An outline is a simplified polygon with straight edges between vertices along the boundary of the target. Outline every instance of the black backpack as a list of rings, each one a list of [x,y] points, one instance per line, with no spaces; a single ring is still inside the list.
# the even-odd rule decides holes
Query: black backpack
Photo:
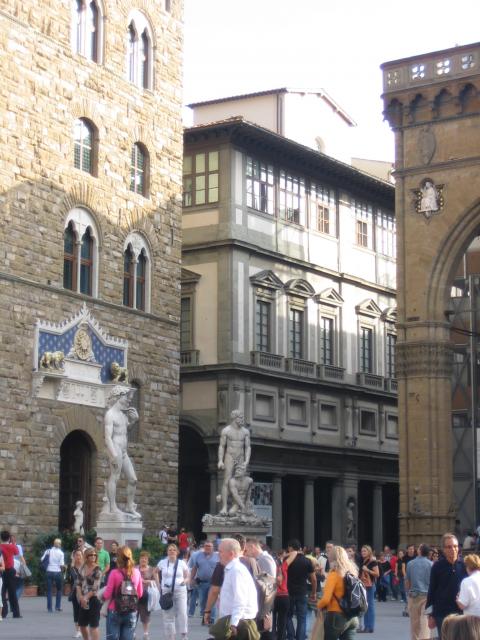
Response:
[[[131,579],[126,576],[125,575],[115,595],[115,606],[117,613],[122,614],[136,612],[138,607],[138,597],[136,589]]]
[[[341,599],[337,599],[340,607],[347,618],[352,618],[366,612],[368,608],[366,590],[359,578],[350,573],[346,573],[344,580],[345,594]]]

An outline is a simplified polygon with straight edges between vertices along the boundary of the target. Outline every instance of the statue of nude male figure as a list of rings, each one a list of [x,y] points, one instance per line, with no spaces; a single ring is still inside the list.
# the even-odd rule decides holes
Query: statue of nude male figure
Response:
[[[234,410],[231,414],[231,423],[222,430],[220,440],[218,451],[218,469],[224,469],[224,475],[221,493],[222,504],[219,515],[228,515],[229,481],[233,478],[235,466],[240,464],[244,466],[246,476],[246,471],[250,458],[251,453],[250,436],[248,429],[244,427],[245,421],[242,412],[238,410]]]
[[[110,468],[110,474],[106,484],[107,509],[110,514],[119,514],[123,513],[118,507],[116,501],[116,488],[123,470],[127,480],[127,496],[126,513],[130,514],[136,518],[141,518],[140,514],[136,510],[136,505],[134,501],[137,479],[132,462],[127,454],[128,428],[138,421],[139,416],[135,408],[129,406],[130,401],[128,388],[117,386],[112,389],[111,398],[115,401],[112,407],[106,412],[104,420],[105,432],[105,440]]]

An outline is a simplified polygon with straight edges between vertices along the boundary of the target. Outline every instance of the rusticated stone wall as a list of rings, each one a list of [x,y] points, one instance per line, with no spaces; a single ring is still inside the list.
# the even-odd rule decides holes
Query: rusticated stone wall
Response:
[[[128,365],[130,376],[141,383],[141,420],[138,441],[129,446],[138,477],[137,501],[148,533],[156,530],[160,520],[176,520],[177,496],[179,335],[178,328],[179,306],[182,138],[181,105],[182,1],[172,0],[170,13],[165,10],[164,0],[140,0],[136,6],[126,1],[105,0],[103,61],[100,65],[72,52],[70,2],[4,0],[0,5],[0,61],[2,72],[0,103],[0,483],[1,523],[16,532],[20,540],[37,532],[56,529],[58,522],[60,446],[66,434],[78,428],[87,434],[94,446],[93,492],[94,496],[93,519],[100,507],[106,471],[103,437],[103,410],[33,397],[32,372],[35,321],[59,322],[76,314],[84,303],[109,335],[128,340]],[[66,215],[75,205],[87,208],[94,218],[99,232],[98,295],[94,298],[63,290],[63,234]],[[125,237],[133,230],[145,237],[151,253],[151,304],[149,314],[123,307],[123,254]],[[148,18],[153,28],[153,90],[142,90],[127,81],[125,69],[128,14],[136,8]],[[73,126],[76,118],[90,118],[98,132],[98,155],[95,176],[73,168]],[[131,148],[136,141],[146,146],[150,160],[150,184],[148,198],[129,191]]]

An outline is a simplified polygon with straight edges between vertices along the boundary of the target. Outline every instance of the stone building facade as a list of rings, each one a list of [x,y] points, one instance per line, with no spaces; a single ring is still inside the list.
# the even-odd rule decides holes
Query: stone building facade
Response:
[[[135,388],[140,418],[129,449],[138,475],[137,500],[148,533],[157,527],[159,517],[175,520],[177,507],[178,383],[178,323],[179,311],[182,135],[181,104],[182,4],[180,0],[62,2],[5,0],[0,9],[0,55],[2,62],[2,88],[0,92],[0,430],[0,501],[2,505],[2,523],[26,541],[35,533],[71,527],[74,500],[84,500],[87,527],[94,527],[103,496],[106,467],[103,427],[105,397],[115,379],[110,368],[113,361],[128,369],[129,384]],[[65,362],[41,360],[45,352],[64,352]]]
[[[333,538],[340,542],[397,543],[397,428],[395,358],[396,327],[394,187],[388,184],[239,116],[191,127],[185,131],[181,337],[180,489],[179,522],[198,530],[202,512],[216,512],[220,478],[216,468],[220,428],[229,423],[231,410],[242,409],[251,432],[252,446],[251,470],[256,486],[257,508],[272,508],[272,545],[279,548],[295,535],[309,546]]]

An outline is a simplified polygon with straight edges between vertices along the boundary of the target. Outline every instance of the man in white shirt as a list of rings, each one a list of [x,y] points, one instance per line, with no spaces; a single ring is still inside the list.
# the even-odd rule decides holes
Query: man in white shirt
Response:
[[[238,637],[239,640],[259,640],[260,636],[256,627],[255,618],[258,612],[257,590],[253,579],[249,571],[240,561],[241,550],[239,542],[232,538],[222,539],[219,548],[220,561],[225,568],[224,580],[220,592],[219,618],[215,624],[210,627],[210,632],[216,640],[225,640]]]
[[[52,613],[52,590],[53,584],[55,584],[56,590],[56,602],[55,607],[56,611],[62,611],[61,603],[63,588],[63,570],[65,569],[64,554],[61,548],[61,540],[57,538],[54,540],[53,547],[45,552],[42,557],[42,561],[48,553],[48,565],[46,574],[47,582],[47,608],[50,613]]]

